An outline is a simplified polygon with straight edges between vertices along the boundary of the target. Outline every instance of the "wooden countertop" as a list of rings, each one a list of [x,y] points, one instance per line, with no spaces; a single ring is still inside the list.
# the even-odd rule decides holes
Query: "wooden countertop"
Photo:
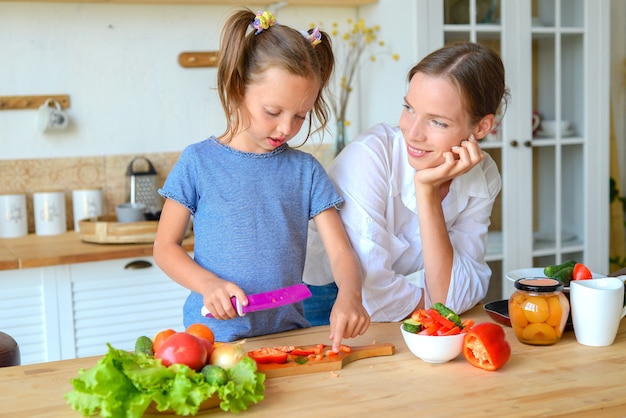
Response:
[[[345,342],[353,346],[387,342],[395,344],[395,355],[357,360],[336,373],[326,372],[266,379],[265,399],[242,414],[248,417],[283,417],[389,416],[470,417],[535,416],[624,417],[626,413],[626,321],[622,321],[615,344],[608,347],[587,347],[577,343],[573,332],[566,332],[562,340],[554,346],[541,347],[525,345],[517,341],[511,328],[504,328],[512,350],[511,360],[497,372],[488,372],[471,366],[462,355],[446,364],[428,364],[413,356],[404,343],[397,323],[377,323],[371,325],[366,335]],[[71,390],[69,379],[77,376],[79,368],[90,368],[96,364],[98,356],[32,365],[0,368],[0,392],[5,400],[1,412],[7,416],[49,417],[80,417],[66,403],[63,395]],[[328,327],[316,327],[250,339],[244,344],[247,350],[265,346],[300,345],[328,342]],[[490,320],[480,306],[461,316],[480,322]],[[226,414],[214,409],[200,412],[198,416]]]
[[[84,242],[80,239],[80,235],[73,230],[60,235],[46,236],[39,236],[35,234],[30,234],[24,237],[5,239],[0,239],[0,270],[20,269],[96,261],[100,261],[132,257],[152,256],[152,244],[96,244]],[[194,239],[193,235],[184,241],[183,246],[188,252],[193,250]]]

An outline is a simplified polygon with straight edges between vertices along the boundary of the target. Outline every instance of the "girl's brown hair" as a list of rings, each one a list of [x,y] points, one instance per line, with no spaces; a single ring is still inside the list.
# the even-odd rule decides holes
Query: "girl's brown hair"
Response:
[[[334,56],[330,39],[326,33],[321,31],[321,42],[314,46],[299,31],[287,26],[276,24],[256,35],[250,24],[255,20],[256,14],[247,8],[233,13],[226,22],[221,34],[220,49],[218,56],[217,85],[219,97],[227,119],[227,126],[223,136],[231,137],[243,127],[240,112],[243,108],[246,86],[258,79],[270,68],[280,68],[294,75],[312,79],[319,82],[320,90],[308,119],[308,130],[305,142],[312,133],[323,130],[328,122],[330,110],[323,94],[334,68]],[[314,118],[317,122],[317,127],[312,131]]]
[[[505,109],[510,94],[505,84],[505,70],[501,59],[495,51],[487,47],[471,42],[460,42],[450,44],[429,54],[410,70],[408,77],[409,82],[417,72],[436,77],[448,77],[458,88],[462,97],[472,124],[478,123],[484,116],[497,113],[499,106],[504,105]]]

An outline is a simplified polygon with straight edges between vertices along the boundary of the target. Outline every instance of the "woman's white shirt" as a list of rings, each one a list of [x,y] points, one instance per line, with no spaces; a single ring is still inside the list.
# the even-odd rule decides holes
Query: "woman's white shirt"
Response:
[[[409,165],[405,142],[399,128],[380,123],[355,138],[328,167],[328,173],[346,202],[339,212],[351,242],[360,259],[363,271],[363,303],[373,321],[399,321],[409,315],[417,305],[422,295],[425,274],[413,179],[416,170]],[[453,180],[448,194],[441,203],[454,253],[453,267],[447,300],[442,302],[459,314],[474,306],[485,297],[492,272],[485,261],[487,242],[487,231],[494,202],[501,188],[501,179],[496,164],[486,153],[484,160],[467,173]],[[311,221],[309,231],[309,242],[303,279],[307,284],[322,285],[333,281],[328,260],[319,235]],[[430,301],[425,291],[426,306],[438,301]]]

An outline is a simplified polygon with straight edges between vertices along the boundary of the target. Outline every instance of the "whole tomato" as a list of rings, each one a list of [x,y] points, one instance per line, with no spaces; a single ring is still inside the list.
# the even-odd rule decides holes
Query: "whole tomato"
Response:
[[[163,365],[168,366],[172,364],[184,364],[197,371],[201,369],[207,362],[207,348],[205,344],[196,337],[190,334],[183,332],[177,332],[168,337],[161,345],[155,354],[155,358],[161,359]]]

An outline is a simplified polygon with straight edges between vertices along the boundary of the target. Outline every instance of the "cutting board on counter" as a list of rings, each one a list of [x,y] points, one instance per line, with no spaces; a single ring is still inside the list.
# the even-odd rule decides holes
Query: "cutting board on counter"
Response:
[[[258,371],[264,373],[267,378],[279,377],[339,370],[351,362],[361,359],[373,357],[393,355],[395,352],[395,346],[390,343],[380,343],[361,346],[351,346],[350,353],[340,352],[337,355],[327,356],[320,360],[311,360],[307,361],[302,364],[292,361],[282,364],[277,364],[271,363],[258,365]],[[298,348],[306,349],[316,346],[298,346]]]
[[[104,215],[79,221],[80,235],[81,240],[92,243],[105,244],[140,244],[153,243],[155,239],[158,225],[158,221],[127,222],[127,223],[118,222],[116,215]],[[185,238],[191,234],[191,226],[187,231]]]

